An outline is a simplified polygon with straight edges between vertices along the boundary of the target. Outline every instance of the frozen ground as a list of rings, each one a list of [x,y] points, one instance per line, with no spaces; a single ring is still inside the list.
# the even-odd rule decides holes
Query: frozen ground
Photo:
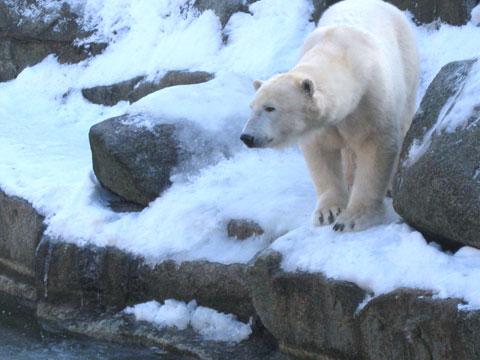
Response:
[[[238,321],[234,315],[221,313],[215,310],[206,307],[198,306],[195,299],[187,303],[168,298],[162,305],[156,301],[152,301],[135,305],[124,310],[125,313],[134,315],[136,320],[150,322],[161,328],[168,327],[174,327],[180,330],[184,330],[190,327],[204,339],[209,340],[237,343],[242,341],[248,339],[252,332],[250,324],[246,324]]]
[[[0,187],[9,194],[26,198],[46,216],[47,232],[52,236],[80,244],[112,245],[144,256],[153,263],[168,258],[179,260],[205,259],[224,263],[247,262],[273,239],[284,235],[271,246],[288,254],[283,265],[290,270],[324,271],[328,276],[355,281],[378,294],[401,285],[437,290],[440,296],[460,296],[468,300],[473,307],[480,307],[479,251],[466,248],[454,255],[442,253],[405,225],[387,224],[359,234],[334,234],[329,228],[315,229],[307,225],[315,203],[314,192],[302,157],[297,149],[288,149],[283,152],[246,150],[237,139],[248,113],[248,103],[252,96],[251,81],[286,70],[295,63],[303,39],[315,26],[308,21],[312,8],[308,0],[262,0],[250,6],[251,14],[235,14],[225,28],[230,41],[224,46],[219,21],[211,10],[199,15],[193,11],[181,12],[180,8],[187,0],[109,0],[69,0],[73,5],[85,11],[88,21],[87,26],[101,29],[95,36],[111,43],[104,54],[76,65],[60,65],[53,56],[22,72],[17,79],[0,85]],[[233,156],[190,176],[175,178],[172,188],[140,213],[124,214],[114,213],[99,199],[91,173],[91,160],[87,134],[91,124],[126,112],[143,113],[170,121],[181,118],[193,121],[208,130],[229,139]],[[91,104],[83,99],[80,90],[85,87],[108,84],[140,75],[156,78],[171,69],[205,70],[217,73],[215,80],[203,84],[170,88],[155,93],[130,106],[123,102],[111,108]],[[462,27],[442,26],[438,29],[433,26],[418,27],[417,31],[422,60],[422,78],[419,100],[440,68],[448,62],[480,55],[480,28],[471,23]],[[265,235],[240,242],[226,237],[225,223],[232,218],[248,218],[257,221],[265,230]]]

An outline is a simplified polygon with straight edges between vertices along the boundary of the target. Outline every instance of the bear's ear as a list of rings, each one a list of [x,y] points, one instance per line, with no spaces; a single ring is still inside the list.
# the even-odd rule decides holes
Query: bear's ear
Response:
[[[314,91],[314,85],[311,79],[304,79],[302,82],[301,86],[303,91],[310,97],[313,97]]]
[[[255,91],[259,91],[257,90],[262,86],[263,82],[264,81],[258,80],[254,80],[253,82],[253,86]]]

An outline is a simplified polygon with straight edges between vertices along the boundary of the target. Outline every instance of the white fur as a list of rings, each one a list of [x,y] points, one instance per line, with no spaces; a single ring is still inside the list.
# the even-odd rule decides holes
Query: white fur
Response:
[[[255,82],[257,93],[251,105],[253,116],[245,126],[244,133],[255,139],[254,147],[277,147],[298,140],[303,151],[318,195],[317,206],[313,216],[314,224],[321,225],[335,222],[334,229],[340,231],[362,230],[383,220],[383,202],[404,136],[414,115],[416,92],[419,74],[419,63],[413,31],[403,13],[393,6],[379,0],[345,0],[332,6],[323,14],[318,27],[305,41],[301,58],[296,66],[287,73],[278,75],[264,82]],[[346,172],[341,159],[348,162],[346,169],[354,169],[350,159],[356,158],[356,167],[351,192],[345,180]]]

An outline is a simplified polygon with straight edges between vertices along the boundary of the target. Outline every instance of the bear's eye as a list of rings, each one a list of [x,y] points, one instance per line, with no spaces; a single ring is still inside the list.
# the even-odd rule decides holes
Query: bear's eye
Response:
[[[270,106],[267,106],[264,108],[266,112],[271,112],[275,111],[275,108]]]

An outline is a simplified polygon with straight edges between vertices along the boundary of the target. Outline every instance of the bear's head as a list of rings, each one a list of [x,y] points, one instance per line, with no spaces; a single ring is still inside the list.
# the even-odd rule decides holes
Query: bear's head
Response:
[[[246,124],[240,138],[248,147],[264,148],[269,147],[282,147],[297,141],[307,133],[320,125],[320,113],[315,96],[315,87],[313,81],[307,77],[290,72],[278,75],[264,82],[256,80],[252,83],[257,93],[250,106],[253,114]]]

